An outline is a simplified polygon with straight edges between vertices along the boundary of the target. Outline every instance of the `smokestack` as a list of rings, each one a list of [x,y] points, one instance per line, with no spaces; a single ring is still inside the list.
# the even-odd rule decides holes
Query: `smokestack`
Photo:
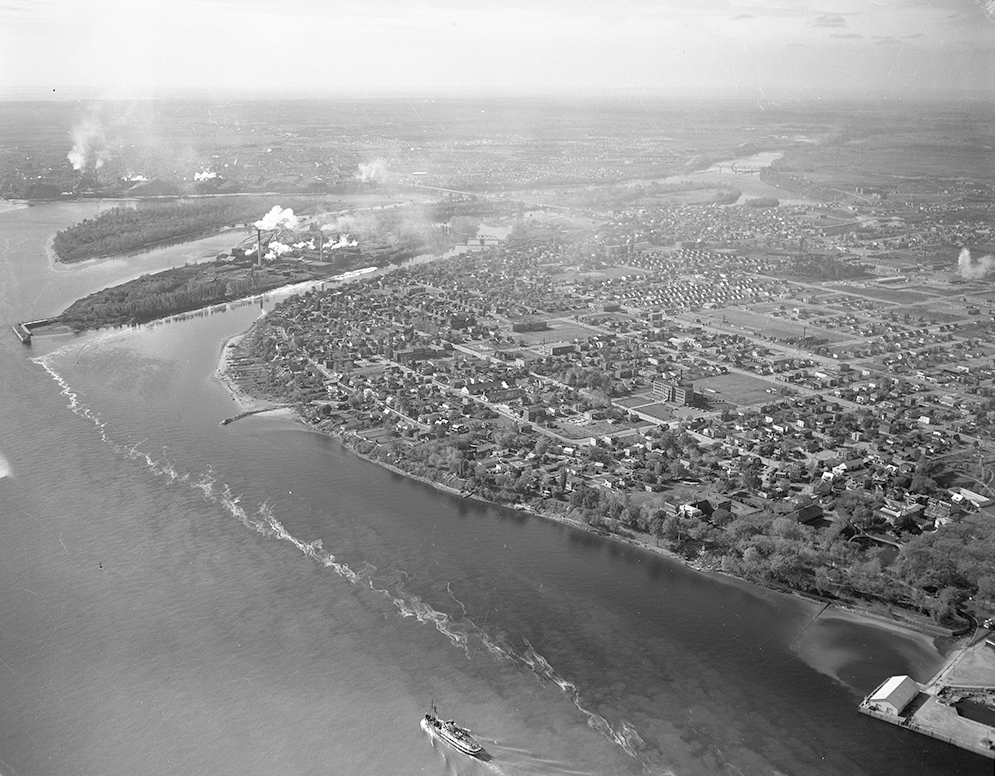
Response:
[[[257,266],[262,266],[261,238],[261,230],[257,227]]]
[[[319,262],[324,262],[323,253],[323,233],[319,228],[318,233],[319,257]]]

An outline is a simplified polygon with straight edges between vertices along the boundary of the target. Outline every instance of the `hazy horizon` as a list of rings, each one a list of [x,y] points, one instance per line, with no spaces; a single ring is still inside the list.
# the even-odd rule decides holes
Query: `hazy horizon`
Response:
[[[573,97],[633,96],[738,98],[747,100],[826,99],[992,98],[995,82],[995,11],[982,0],[828,0],[817,5],[803,0],[631,0],[619,3],[591,0],[580,7],[558,0],[542,3],[433,0],[322,4],[312,0],[291,0],[278,6],[256,0],[183,0],[168,4],[155,0],[126,3],[116,0],[6,0],[0,7],[0,100],[196,98],[294,98],[558,95]]]

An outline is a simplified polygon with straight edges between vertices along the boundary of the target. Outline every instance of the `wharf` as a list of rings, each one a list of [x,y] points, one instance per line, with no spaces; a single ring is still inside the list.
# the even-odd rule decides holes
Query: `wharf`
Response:
[[[31,344],[31,334],[29,329],[22,323],[15,323],[11,328],[22,344],[29,345]]]
[[[30,345],[32,338],[32,329],[38,327],[50,325],[57,322],[58,318],[48,318],[29,321],[18,322],[12,325],[12,329],[22,344]]]
[[[977,722],[961,717],[956,709],[942,703],[934,696],[922,692],[910,703],[905,715],[897,716],[876,709],[869,705],[866,697],[858,709],[861,713],[929,737],[946,742],[958,747],[995,760],[995,729]]]
[[[225,426],[242,419],[253,415],[270,412],[286,407],[288,405],[274,405],[265,407],[247,410],[241,412],[234,416],[227,417],[220,421],[219,425]]]
[[[986,630],[981,630],[968,646],[951,656],[940,671],[925,685],[916,684],[911,678],[898,676],[889,678],[861,702],[858,709],[861,713],[995,760],[995,727],[966,717],[958,707],[963,703],[979,702],[990,710],[995,694],[995,650]]]

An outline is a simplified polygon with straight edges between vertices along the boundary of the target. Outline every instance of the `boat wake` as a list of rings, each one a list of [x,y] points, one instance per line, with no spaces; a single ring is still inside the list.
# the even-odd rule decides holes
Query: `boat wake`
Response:
[[[104,442],[117,453],[142,464],[154,475],[173,485],[183,485],[196,491],[207,501],[218,505],[232,518],[248,529],[264,537],[289,543],[309,559],[320,564],[354,586],[366,588],[383,596],[403,618],[412,617],[420,623],[431,625],[471,660],[484,650],[492,656],[527,669],[539,679],[556,685],[586,718],[588,724],[645,766],[646,762],[640,751],[646,746],[633,726],[624,720],[615,728],[601,715],[584,706],[577,685],[558,675],[547,659],[537,651],[526,638],[518,649],[508,642],[503,634],[492,636],[469,617],[467,606],[454,594],[451,583],[446,584],[447,593],[459,610],[451,614],[441,611],[405,588],[410,576],[402,570],[383,574],[377,580],[378,568],[368,562],[358,572],[325,549],[321,539],[303,540],[293,535],[277,517],[267,500],[249,508],[212,467],[203,472],[181,472],[163,449],[161,458],[141,449],[142,442],[124,445],[109,435],[107,422],[80,400],[79,396],[53,366],[52,357],[60,354],[60,350],[31,360],[46,370],[67,400],[67,408],[74,414],[91,422]],[[10,473],[5,460],[0,456],[0,478]]]
[[[525,653],[519,658],[538,676],[559,686],[562,691],[587,718],[589,726],[603,734],[635,759],[643,761],[640,751],[646,745],[634,727],[628,721],[623,721],[616,730],[603,716],[587,708],[582,704],[580,691],[574,683],[557,675],[550,663],[537,651],[527,639],[523,639],[526,647]]]

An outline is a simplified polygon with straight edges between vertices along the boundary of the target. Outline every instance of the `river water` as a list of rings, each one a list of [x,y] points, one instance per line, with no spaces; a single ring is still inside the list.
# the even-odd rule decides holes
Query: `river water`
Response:
[[[44,244],[55,230],[97,212],[97,203],[46,205],[0,213],[0,447],[0,773],[7,774],[698,774],[979,774],[991,771],[984,759],[857,715],[858,699],[892,672],[928,678],[942,658],[930,640],[826,612],[805,601],[689,570],[674,562],[540,519],[451,497],[376,467],[287,418],[256,416],[222,427],[218,422],[236,410],[212,375],[222,339],[245,329],[272,300],[140,329],[37,338],[27,349],[6,329],[9,322],[57,313],[77,297],[110,283],[218,252],[218,238],[108,262],[54,269],[45,257]],[[431,739],[417,723],[433,699],[442,713],[472,727],[494,759],[473,761]]]

